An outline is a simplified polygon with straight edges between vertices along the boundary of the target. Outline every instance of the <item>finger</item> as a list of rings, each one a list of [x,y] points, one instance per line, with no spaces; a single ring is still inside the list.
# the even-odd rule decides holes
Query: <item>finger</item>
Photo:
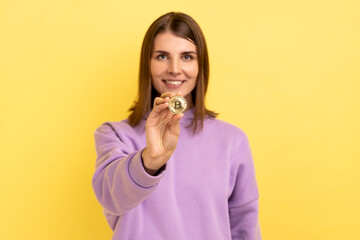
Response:
[[[169,97],[170,98],[176,95],[174,94],[176,93],[168,92],[166,93],[162,93],[160,97],[163,98]]]
[[[159,97],[156,97],[154,100],[154,107],[158,105],[165,103],[163,102],[168,102],[169,100],[169,98],[167,97],[163,98]]]
[[[182,113],[178,114],[176,114],[172,117],[170,125],[170,131],[173,135],[178,136],[179,136],[180,132],[180,119],[185,115]]]
[[[166,102],[156,105],[154,105],[153,112],[157,113],[158,114],[164,110],[168,108],[168,102]]]

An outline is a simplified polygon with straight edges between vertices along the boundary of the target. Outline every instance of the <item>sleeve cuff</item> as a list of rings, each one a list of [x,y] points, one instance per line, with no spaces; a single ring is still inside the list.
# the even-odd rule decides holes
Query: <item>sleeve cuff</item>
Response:
[[[134,182],[136,184],[144,188],[150,188],[156,185],[164,175],[166,167],[161,168],[162,172],[161,170],[156,176],[149,175],[145,170],[142,163],[142,157],[141,157],[143,150],[141,150],[133,156],[130,160],[128,164],[128,169],[129,175]]]

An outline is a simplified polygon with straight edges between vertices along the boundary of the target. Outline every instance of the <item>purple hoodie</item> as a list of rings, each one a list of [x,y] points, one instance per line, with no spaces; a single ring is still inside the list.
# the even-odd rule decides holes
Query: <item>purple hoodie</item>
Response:
[[[145,129],[145,119],[136,127],[131,127],[126,120],[119,122],[107,122],[101,125],[94,133],[97,153],[96,170],[92,181],[92,185],[97,198],[104,209],[104,213],[111,228],[114,232],[112,239],[121,240],[189,240],[261,239],[258,217],[258,201],[259,197],[251,151],[247,137],[242,130],[221,120],[210,118],[205,119],[203,131],[193,136],[192,128],[187,128],[195,114],[191,108],[180,121],[180,133],[177,148],[161,172],[156,176],[149,175],[143,168],[141,157],[142,151],[146,145]]]

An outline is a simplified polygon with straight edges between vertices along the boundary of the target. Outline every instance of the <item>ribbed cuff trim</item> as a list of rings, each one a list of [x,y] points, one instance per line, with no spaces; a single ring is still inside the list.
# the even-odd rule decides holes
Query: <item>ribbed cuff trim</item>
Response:
[[[164,175],[165,171],[160,172],[158,175],[154,176],[150,175],[146,172],[142,163],[142,159],[141,157],[143,150],[141,150],[133,156],[130,160],[128,167],[129,174],[131,178],[134,182],[135,183],[141,187],[146,188],[150,188],[156,185]]]

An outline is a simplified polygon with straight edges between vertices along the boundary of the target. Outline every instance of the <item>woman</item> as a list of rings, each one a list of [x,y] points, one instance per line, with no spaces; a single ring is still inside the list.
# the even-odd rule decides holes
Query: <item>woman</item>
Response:
[[[204,100],[208,84],[209,66],[206,42],[200,27],[191,17],[185,14],[170,12],[158,18],[149,28],[144,39],[141,53],[138,97],[132,108],[128,119],[120,122],[105,122],[95,132],[95,138],[97,154],[96,169],[92,183],[97,198],[103,207],[108,223],[114,232],[113,239],[147,239],[152,240],[171,239],[261,239],[258,221],[258,191],[251,151],[247,137],[241,129],[215,118],[217,114],[207,109]],[[169,102],[175,95],[183,96],[187,102],[187,108],[184,113],[174,114],[168,109]]]

